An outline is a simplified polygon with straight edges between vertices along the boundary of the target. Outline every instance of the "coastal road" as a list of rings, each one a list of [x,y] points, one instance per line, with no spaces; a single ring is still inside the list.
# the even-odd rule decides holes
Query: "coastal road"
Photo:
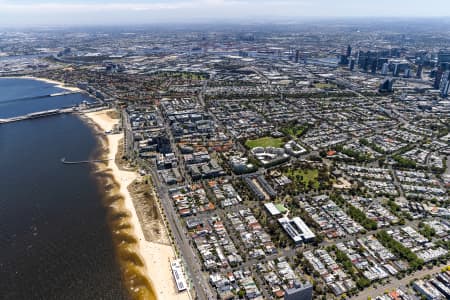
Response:
[[[124,135],[124,142],[123,146],[124,148],[124,152],[129,158],[133,158],[134,154],[134,142],[133,131],[131,126],[131,122],[128,114],[126,110],[124,108],[122,111],[121,109],[122,120],[122,124]]]
[[[181,257],[184,262],[195,290],[198,299],[203,300],[216,299],[215,295],[211,290],[209,283],[202,274],[200,266],[200,262],[189,242],[190,241],[185,230],[185,227],[181,224],[180,219],[173,206],[171,200],[168,195],[168,190],[166,185],[161,183],[158,175],[154,168],[150,168],[154,186],[156,189],[160,199],[161,204],[167,217],[167,221],[170,227],[176,246],[181,251]]]

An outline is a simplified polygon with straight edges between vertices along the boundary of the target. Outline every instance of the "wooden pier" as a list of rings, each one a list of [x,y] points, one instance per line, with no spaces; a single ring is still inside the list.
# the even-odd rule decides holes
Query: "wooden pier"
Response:
[[[14,117],[5,119],[0,119],[0,124],[4,124],[9,123],[21,121],[30,119],[34,119],[46,117],[54,115],[72,113],[76,111],[76,108],[72,107],[73,108],[60,109],[50,110],[32,113],[21,116]]]

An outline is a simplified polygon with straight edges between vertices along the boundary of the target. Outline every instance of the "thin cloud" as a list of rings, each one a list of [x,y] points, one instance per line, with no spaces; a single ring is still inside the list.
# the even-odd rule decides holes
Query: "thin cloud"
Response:
[[[174,10],[189,7],[194,7],[197,3],[190,1],[182,2],[169,3],[165,2],[145,3],[71,3],[56,3],[52,2],[40,3],[34,3],[30,4],[26,3],[20,3],[0,2],[0,7],[3,12],[33,12],[45,10],[48,11],[69,12],[80,11],[121,11],[149,10],[149,11],[156,10]]]
[[[137,24],[162,22],[166,23],[175,22],[188,22],[226,20],[285,20],[285,18],[298,19],[305,17],[364,17],[368,16],[399,17],[420,17],[441,16],[450,15],[450,2],[446,0],[429,0],[425,2],[420,2],[408,0],[379,0],[375,1],[355,0],[216,0],[131,0],[127,2],[123,0],[67,0],[63,1],[49,0],[0,0],[0,25],[8,25],[12,24],[23,25],[26,21],[28,25],[39,24],[47,25],[84,24]]]

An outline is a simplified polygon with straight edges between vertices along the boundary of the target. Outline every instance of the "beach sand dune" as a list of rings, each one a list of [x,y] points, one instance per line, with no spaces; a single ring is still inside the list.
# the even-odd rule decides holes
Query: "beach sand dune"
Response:
[[[117,154],[119,143],[123,136],[122,134],[111,134],[107,135],[108,159],[110,159],[107,166],[116,182],[120,185],[120,193],[124,200],[124,207],[129,214],[129,221],[137,243],[139,253],[144,263],[145,272],[152,284],[158,299],[164,300],[179,299],[189,299],[188,292],[180,293],[177,291],[170,267],[170,261],[175,258],[175,253],[172,246],[147,241],[146,239],[130,194],[127,187],[140,176],[135,172],[121,170],[115,162],[115,158]],[[94,122],[103,131],[111,131],[118,122],[118,119],[111,119],[111,111],[104,110],[100,111],[86,113],[85,116]]]

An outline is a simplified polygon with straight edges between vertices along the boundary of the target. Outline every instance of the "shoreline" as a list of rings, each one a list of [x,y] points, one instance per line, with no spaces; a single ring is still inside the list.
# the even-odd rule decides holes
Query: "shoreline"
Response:
[[[128,222],[130,226],[127,234],[132,236],[136,242],[134,251],[141,260],[143,265],[138,269],[147,279],[150,284],[151,291],[157,299],[189,299],[188,292],[178,293],[170,267],[170,262],[176,257],[175,252],[172,246],[146,240],[143,227],[139,220],[132,196],[128,188],[132,183],[141,178],[137,172],[121,170],[115,160],[123,134],[112,134],[105,137],[104,153],[102,154],[107,156],[108,162],[100,165],[98,173],[110,173],[111,177],[117,188],[109,191],[110,197],[116,199],[109,204],[109,209],[117,213],[126,214],[127,216],[126,220],[121,220],[119,227],[124,227],[124,222]],[[97,131],[110,131],[119,120],[111,118],[108,114],[111,110],[99,110],[101,111],[89,112],[82,114],[95,124]],[[114,232],[116,225],[112,224],[113,233],[117,234],[119,230]],[[131,285],[131,293],[134,292],[135,287]],[[125,261],[119,261],[120,265],[124,266]],[[139,299],[147,299],[137,295]],[[122,247],[123,241],[118,246]],[[125,273],[128,271],[125,265]],[[120,197],[123,201],[118,200]]]
[[[67,91],[76,92],[82,92],[84,91],[78,88],[79,87],[70,86],[62,82],[41,77],[36,77],[28,75],[24,76],[12,76],[2,77],[0,78],[11,79],[30,79],[47,83],[54,85],[56,87],[63,89]]]

